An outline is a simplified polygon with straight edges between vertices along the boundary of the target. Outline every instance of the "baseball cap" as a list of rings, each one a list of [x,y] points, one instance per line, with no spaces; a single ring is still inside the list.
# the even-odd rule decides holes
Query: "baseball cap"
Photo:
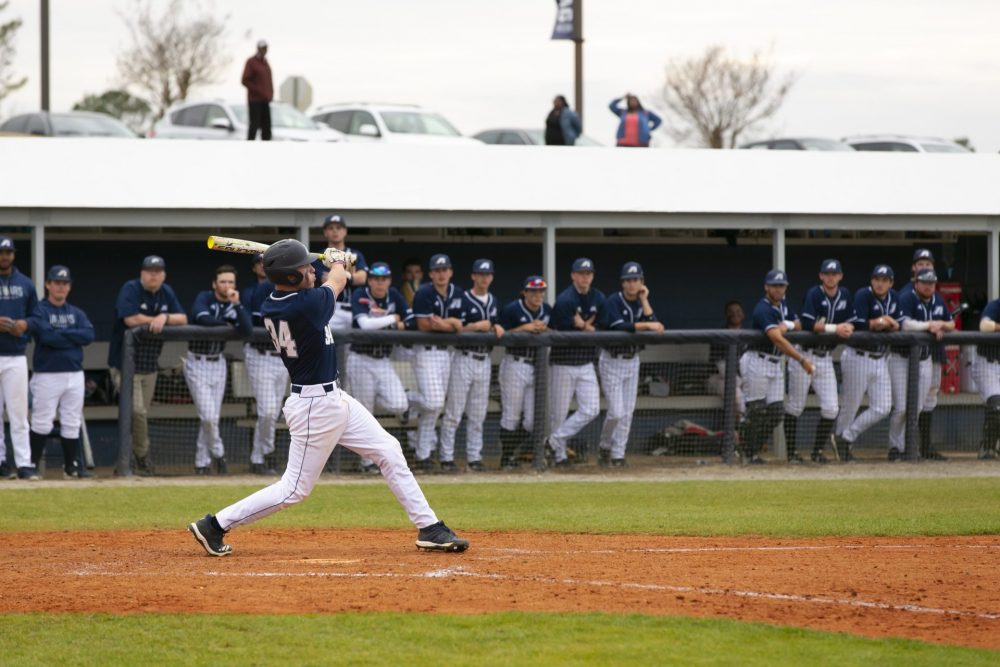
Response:
[[[324,219],[323,226],[324,230],[328,226],[332,224],[338,224],[342,226],[347,227],[346,218],[339,214],[330,214]]]
[[[548,288],[543,276],[533,275],[526,278],[523,284],[522,290],[543,290]]]
[[[572,265],[572,272],[594,272],[594,262],[588,258],[583,257],[575,260]]]
[[[369,276],[391,276],[391,268],[386,262],[374,262],[372,265],[368,273]]]
[[[472,273],[486,273],[490,274],[494,273],[494,266],[492,260],[486,259],[478,259],[473,262]]]
[[[872,273],[872,277],[884,277],[890,279],[894,279],[894,273],[893,269],[889,266],[884,264],[880,264],[874,268]]]
[[[841,263],[835,259],[827,259],[822,262],[819,273],[843,273]]]
[[[163,258],[155,255],[151,255],[144,258],[141,267],[144,270],[165,270],[165,262]]]
[[[267,48],[268,44],[266,40],[262,39],[259,39],[257,43],[257,48]]]
[[[631,261],[624,264],[621,270],[620,280],[642,278],[644,277],[642,266],[637,262]]]
[[[429,264],[429,270],[451,268],[452,264],[449,256],[445,254],[436,254],[431,257]]]
[[[6,250],[15,251],[15,247],[14,243],[12,239],[8,237],[0,237],[0,250]]]
[[[784,271],[775,269],[768,272],[765,277],[765,285],[789,285],[787,275]]]
[[[46,275],[46,281],[60,281],[71,282],[72,280],[69,268],[62,265],[53,265],[48,271]]]
[[[924,268],[917,272],[916,277],[917,282],[931,282],[935,283],[939,280],[934,270],[930,268]]]
[[[925,248],[919,248],[914,252],[912,260],[913,264],[919,260],[927,260],[933,263],[935,262],[934,256],[930,250]]]

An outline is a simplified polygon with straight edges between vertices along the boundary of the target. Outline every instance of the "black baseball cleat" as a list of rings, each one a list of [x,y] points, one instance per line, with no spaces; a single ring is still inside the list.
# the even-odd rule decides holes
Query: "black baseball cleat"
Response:
[[[611,453],[610,449],[599,448],[598,457],[598,465],[601,467],[609,467],[611,462]]]
[[[787,454],[787,462],[790,464],[800,464],[804,463],[804,458],[796,452]],[[815,454],[813,458],[815,461]]]
[[[449,473],[455,473],[459,472],[457,465],[452,461],[442,461],[440,464],[440,468],[442,472]]]
[[[903,459],[903,452],[895,448],[890,448],[888,451],[888,462],[894,462],[899,461]]]
[[[764,465],[768,462],[759,455],[754,455],[747,460],[747,464],[752,465]]]
[[[189,524],[188,528],[197,541],[205,550],[208,555],[213,556],[222,557],[230,554],[232,550],[231,546],[223,543],[225,532],[216,528],[213,523],[213,515],[207,514],[205,517],[193,523]]]
[[[419,530],[416,545],[418,549],[451,552],[464,552],[470,545],[469,541],[458,537],[454,532],[445,525],[443,520]]]
[[[477,473],[486,471],[484,465],[481,461],[469,461],[467,464],[467,470],[471,472],[475,472]]]
[[[818,464],[826,464],[831,461],[824,455],[822,451],[814,451],[811,455],[811,461]]]
[[[17,467],[17,477],[22,480],[33,481],[39,481],[41,478],[36,468],[31,466]]]
[[[17,469],[6,461],[0,463],[0,479],[17,479]]]
[[[610,462],[611,467],[623,468],[628,466],[624,458],[612,458]]]

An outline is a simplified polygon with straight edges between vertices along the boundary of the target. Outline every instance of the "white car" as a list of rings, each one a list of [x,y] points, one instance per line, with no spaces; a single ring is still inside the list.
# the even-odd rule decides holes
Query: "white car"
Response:
[[[939,138],[896,135],[860,135],[845,138],[842,140],[858,151],[946,153],[971,153],[969,149],[955,142]]]
[[[313,120],[323,123],[345,135],[348,141],[463,145],[481,145],[480,141],[464,136],[442,115],[415,105],[398,105],[363,103],[347,103],[318,106],[310,115]]]
[[[156,123],[149,134],[150,138],[165,139],[246,140],[248,132],[248,111],[246,102],[230,103],[217,101],[182,102],[171,107],[160,121]],[[289,104],[278,102],[270,102],[270,109],[273,141],[319,141],[334,142],[343,140],[342,134],[312,120]]]

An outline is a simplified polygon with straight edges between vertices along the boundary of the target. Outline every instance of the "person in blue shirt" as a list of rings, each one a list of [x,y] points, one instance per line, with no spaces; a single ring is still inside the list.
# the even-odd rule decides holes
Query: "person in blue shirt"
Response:
[[[654,112],[644,109],[637,96],[629,93],[624,96],[612,100],[609,106],[610,111],[619,118],[619,124],[616,134],[616,144],[620,147],[648,147],[651,139],[651,133],[661,125],[662,119]],[[624,99],[625,107],[620,106]]]
[[[85,380],[83,368],[83,347],[94,341],[94,329],[85,312],[67,302],[72,280],[69,267],[55,264],[47,272],[45,286],[48,297],[38,303],[28,320],[29,330],[35,341],[33,360],[33,373],[29,386],[32,397],[31,428],[30,435],[33,465],[37,468],[43,454],[47,438],[52,431],[57,412],[60,425],[60,437],[64,460],[64,476],[68,479],[88,476],[83,459],[80,436],[85,394]]]
[[[223,353],[225,340],[195,340],[189,342],[187,355],[183,360],[184,376],[199,417],[199,427],[195,452],[195,474],[210,475],[213,462],[218,475],[229,473],[219,427],[219,422],[227,377],[227,360]],[[236,269],[230,265],[223,265],[216,268],[211,290],[202,291],[196,297],[191,311],[194,324],[205,327],[232,327],[245,339],[253,332],[250,310],[241,303],[240,294],[236,287]]]
[[[972,376],[985,406],[983,437],[978,455],[980,459],[995,459],[1000,457],[1000,343],[977,344],[977,353],[972,368]],[[996,335],[1000,330],[1000,299],[995,299],[987,304],[981,315],[979,330],[985,334]]]
[[[348,233],[346,217],[340,214],[335,213],[327,216],[324,220],[322,230],[327,247],[355,254],[355,267],[349,279],[348,284],[338,297],[337,309],[330,322],[332,331],[351,329],[353,320],[351,302],[351,296],[354,289],[364,287],[366,283],[368,267],[364,255],[359,250],[346,246],[346,238]],[[317,274],[317,280],[322,282],[328,270],[318,258],[313,264]]]
[[[108,363],[111,377],[116,389],[120,392],[123,344],[126,329],[146,325],[150,333],[159,334],[165,326],[179,326],[188,324],[187,317],[172,288],[165,282],[166,274],[164,258],[151,254],[143,259],[139,278],[127,281],[120,290],[116,301],[115,318],[109,348]],[[159,365],[159,356],[163,346],[163,340],[146,338],[135,342],[135,373],[133,380],[132,439],[136,470],[141,475],[154,475],[154,469],[151,458],[147,415],[154,395]]]
[[[592,346],[553,346],[550,355],[550,433],[546,442],[547,449],[551,449],[554,465],[561,465],[568,460],[568,443],[600,413],[600,391],[594,364],[597,356],[597,348]],[[571,272],[572,284],[559,294],[553,307],[551,327],[559,331],[593,332],[599,312],[605,300],[604,294],[592,286],[595,268],[592,260],[584,257],[574,261]],[[570,415],[569,410],[575,395],[578,410]]]
[[[601,350],[599,364],[601,383],[607,402],[607,412],[600,437],[598,464],[604,466],[625,467],[625,454],[638,393],[640,363],[638,346],[631,345],[610,347]],[[664,333],[664,326],[657,319],[649,302],[649,289],[645,284],[642,266],[637,262],[626,262],[620,272],[621,290],[608,298],[603,304],[599,318],[599,328],[612,331]]]
[[[262,306],[263,322],[291,377],[292,392],[283,409],[290,436],[288,466],[279,481],[217,512],[189,524],[188,530],[210,556],[228,556],[233,550],[224,540],[226,532],[238,526],[250,524],[303,500],[310,495],[334,447],[340,444],[362,457],[376,461],[387,484],[418,530],[416,547],[427,550],[461,552],[469,548],[469,541],[460,538],[435,515],[408,466],[398,441],[385,430],[368,410],[338,386],[336,345],[329,324],[338,296],[348,282],[349,258],[345,252],[328,248],[323,257],[329,270],[324,284],[316,286],[312,257],[305,245],[294,239],[284,239],[270,246],[264,253],[264,268],[275,289]]]
[[[30,279],[19,271],[14,264],[15,258],[15,243],[8,237],[0,237],[0,405],[5,407],[8,415],[15,466],[10,466],[5,459],[6,449],[0,427],[0,467],[5,478],[16,477],[27,480],[39,480],[37,470],[32,463],[28,416],[28,372],[26,355],[28,323],[27,318],[34,310],[38,302],[35,286]]]

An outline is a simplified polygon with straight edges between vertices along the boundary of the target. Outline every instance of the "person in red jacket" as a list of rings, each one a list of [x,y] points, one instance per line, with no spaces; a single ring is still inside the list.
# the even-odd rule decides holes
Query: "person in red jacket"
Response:
[[[247,60],[242,77],[242,85],[247,88],[249,121],[248,140],[255,140],[259,128],[261,135],[261,139],[265,141],[271,140],[271,122],[269,105],[273,98],[273,85],[270,67],[266,59],[268,46],[266,41],[260,40],[257,44],[257,53]]]

